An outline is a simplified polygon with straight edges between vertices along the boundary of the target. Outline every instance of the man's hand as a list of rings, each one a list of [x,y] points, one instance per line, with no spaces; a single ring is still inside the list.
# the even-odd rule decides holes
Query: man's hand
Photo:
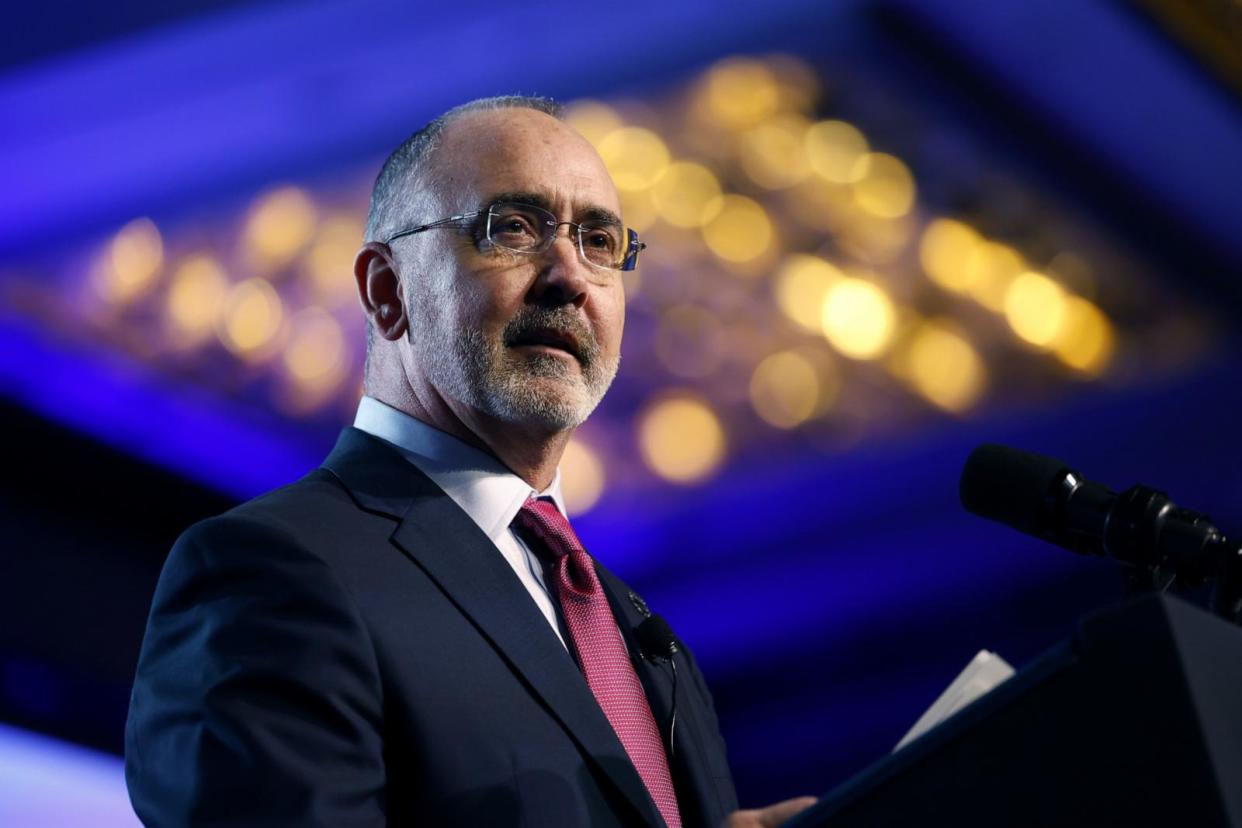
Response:
[[[720,828],[776,828],[799,813],[814,805],[817,801],[815,797],[804,796],[783,801],[761,809],[743,810],[732,813]]]

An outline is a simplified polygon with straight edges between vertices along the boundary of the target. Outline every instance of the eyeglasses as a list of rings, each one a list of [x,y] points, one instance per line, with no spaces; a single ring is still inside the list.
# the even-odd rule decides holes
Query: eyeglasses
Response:
[[[640,241],[636,231],[611,220],[591,220],[580,223],[557,221],[555,214],[535,205],[511,202],[499,202],[484,210],[453,216],[431,223],[399,231],[385,239],[386,244],[403,237],[484,217],[480,241],[499,248],[524,253],[539,253],[548,250],[555,239],[560,226],[567,225],[575,231],[577,251],[584,262],[598,268],[631,272],[636,266],[639,254],[647,246]]]

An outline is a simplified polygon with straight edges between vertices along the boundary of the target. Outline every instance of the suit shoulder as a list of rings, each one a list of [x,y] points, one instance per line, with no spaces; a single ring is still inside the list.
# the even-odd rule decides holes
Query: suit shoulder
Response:
[[[272,526],[294,534],[317,514],[332,514],[346,510],[351,512],[355,510],[354,502],[337,477],[325,469],[319,468],[298,480],[242,503],[220,516]]]
[[[250,540],[298,547],[312,553],[323,545],[323,541],[341,532],[343,526],[357,522],[360,518],[357,507],[337,478],[325,469],[317,469],[301,479],[242,503],[222,514],[205,519],[188,527],[178,539],[178,546],[188,543],[236,542]]]
[[[332,495],[323,490],[323,482],[305,479],[188,527],[176,541],[164,565],[153,597],[151,621],[186,611],[241,618],[279,606],[315,606],[321,614],[339,614],[345,627],[359,624],[354,578],[328,553],[323,542],[316,543],[294,517],[299,508],[312,515],[325,511],[322,504],[331,502]]]
[[[241,504],[224,513],[196,523],[184,531],[172,549],[164,568],[166,573],[190,570],[213,570],[251,572],[264,568],[303,572],[303,576],[334,581],[351,593],[370,578],[366,571],[368,561],[388,546],[388,539],[395,527],[395,519],[362,510],[333,473],[318,468],[302,479]]]

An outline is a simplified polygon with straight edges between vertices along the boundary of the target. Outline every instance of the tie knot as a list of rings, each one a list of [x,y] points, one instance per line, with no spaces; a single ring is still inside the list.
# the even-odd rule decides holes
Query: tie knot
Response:
[[[532,496],[523,505],[514,519],[513,526],[522,536],[538,541],[534,545],[537,551],[545,551],[554,558],[561,558],[577,551],[585,551],[568,521],[561,513],[552,500],[545,498],[536,498]]]

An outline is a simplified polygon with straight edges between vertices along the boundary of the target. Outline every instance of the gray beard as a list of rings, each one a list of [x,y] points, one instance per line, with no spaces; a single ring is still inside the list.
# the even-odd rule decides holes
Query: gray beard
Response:
[[[589,329],[567,308],[549,309],[533,307],[521,313],[508,324],[499,341],[489,342],[478,329],[460,329],[448,338],[448,347],[435,348],[436,342],[423,341],[418,351],[429,373],[446,394],[500,421],[551,431],[564,431],[581,425],[599,404],[618,371],[619,359],[604,365],[599,347]],[[543,354],[520,354],[507,346],[521,330],[541,326],[572,331],[580,344],[578,357],[581,376],[560,357]]]

